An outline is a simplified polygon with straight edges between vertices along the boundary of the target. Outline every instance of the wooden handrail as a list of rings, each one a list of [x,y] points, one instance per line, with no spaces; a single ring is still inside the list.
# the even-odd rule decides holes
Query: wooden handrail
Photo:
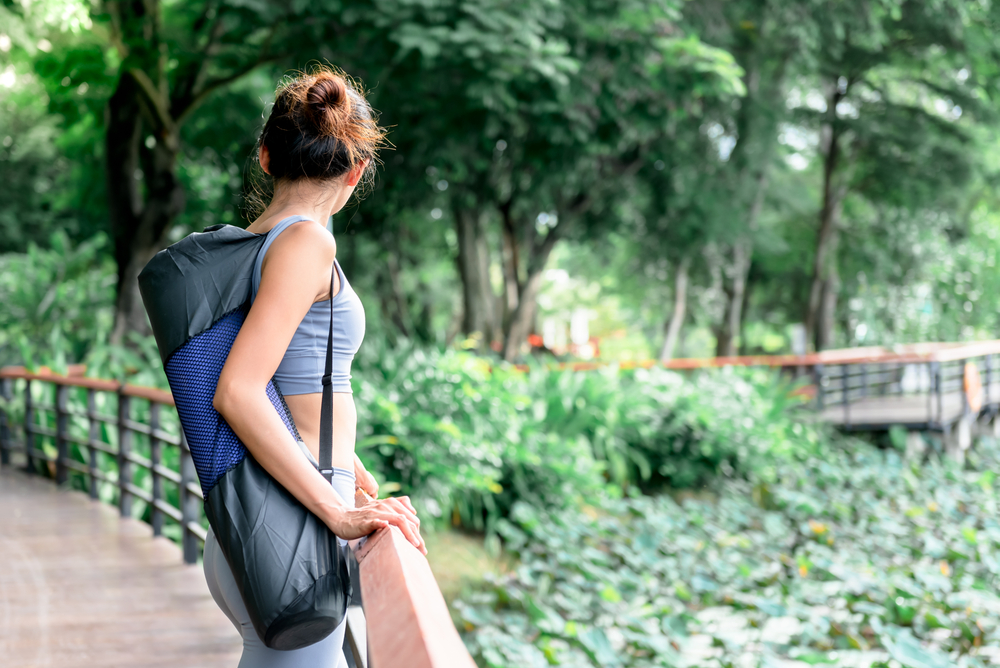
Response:
[[[62,386],[77,387],[101,391],[118,393],[128,396],[146,399],[157,403],[174,406],[174,402],[171,392],[161,389],[122,383],[112,380],[84,377],[82,374],[84,369],[83,365],[73,365],[68,375],[56,374],[44,366],[34,372],[28,370],[22,366],[9,366],[0,368],[0,378],[35,380],[47,382]]]
[[[365,541],[351,541],[359,564],[362,595],[364,603],[370,663],[376,668],[395,666],[410,668],[475,668],[475,664],[457,633],[446,604],[425,557],[413,547],[398,528],[391,526],[380,530]]]

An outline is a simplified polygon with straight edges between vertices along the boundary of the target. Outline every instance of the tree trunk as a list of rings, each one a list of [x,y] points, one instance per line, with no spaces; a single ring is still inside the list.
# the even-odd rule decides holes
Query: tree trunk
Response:
[[[500,319],[501,328],[508,327],[510,319],[515,311],[519,302],[522,287],[520,282],[519,251],[517,237],[511,214],[511,201],[509,200],[500,208],[502,227],[502,250],[504,285],[504,293],[502,299],[502,311]]]
[[[417,286],[417,294],[421,295],[420,302],[420,308],[416,318],[413,321],[413,332],[416,339],[423,344],[432,344],[436,342],[436,337],[433,328],[433,307],[430,296],[432,294],[430,286],[421,279]]]
[[[747,97],[743,100],[736,117],[737,131],[737,142],[730,157],[730,162],[736,171],[733,198],[738,207],[736,215],[741,215],[745,205],[745,224],[732,247],[732,262],[723,275],[723,284],[726,300],[722,321],[717,332],[716,356],[734,356],[737,352],[737,338],[741,331],[746,286],[753,255],[753,235],[757,229],[769,179],[769,169],[778,135],[776,117],[770,106],[783,98],[781,94],[785,65],[784,58],[770,81],[764,78],[756,61],[758,53],[747,59],[744,81],[747,88]]]
[[[409,325],[410,317],[408,305],[402,287],[398,253],[390,244],[386,258],[392,307],[392,321],[404,337],[412,339],[412,330]]]
[[[816,350],[831,349],[834,345],[834,330],[837,300],[840,286],[839,273],[835,259],[831,259],[827,275],[822,285],[820,304],[816,334]],[[837,239],[835,235],[828,252],[830,258],[836,258]]]
[[[747,273],[747,278],[745,282],[740,316],[738,328],[739,338],[739,347],[737,352],[740,356],[749,354],[747,339],[745,335],[745,327],[749,305],[754,284],[750,279],[752,272],[752,260],[751,267]]]
[[[748,239],[742,239],[733,245],[732,264],[729,270],[724,273],[730,274],[730,283],[724,283],[724,290],[726,297],[726,303],[722,322],[717,335],[716,355],[729,357],[736,355],[736,337],[739,331],[742,314],[743,299],[752,253],[752,241]]]
[[[517,307],[512,315],[504,341],[503,352],[504,359],[508,361],[514,361],[518,356],[531,331],[537,304],[537,296],[541,286],[542,270],[530,274],[523,287],[521,297]]]
[[[187,47],[162,36],[161,2],[157,0],[130,0],[102,4],[108,18],[107,34],[121,64],[119,78],[105,110],[105,166],[110,228],[118,268],[116,312],[111,341],[120,343],[129,331],[148,332],[148,322],[138,290],[137,275],[154,254],[166,245],[172,224],[185,206],[185,193],[175,170],[180,148],[180,123],[213,91],[226,86],[275,57],[270,51],[271,39],[280,22],[276,22],[255,57],[242,60],[220,52],[220,40],[239,44],[236,33],[225,34],[231,27],[219,11],[213,20],[208,14],[217,12],[207,4],[201,18],[182,31],[194,39]],[[172,76],[166,76],[169,62],[176,62]],[[246,44],[240,44],[240,52],[246,52]],[[209,79],[208,72],[219,75]]]
[[[176,131],[162,130],[155,135],[152,148],[145,144],[143,135],[149,132],[148,112],[138,85],[130,73],[123,73],[108,104],[105,145],[110,223],[118,268],[116,313],[111,342],[121,343],[129,330],[148,334],[148,322],[138,289],[137,277],[140,271],[156,252],[165,247],[171,223],[184,207],[184,190],[175,175],[179,141]],[[144,192],[139,188],[144,182]]]
[[[519,301],[506,329],[503,345],[503,356],[506,361],[513,361],[517,358],[531,331],[534,324],[537,306],[537,299],[545,266],[558,238],[558,234],[564,222],[560,222],[557,226],[548,230],[548,234],[538,242],[537,237],[529,236],[530,245],[530,255],[527,270],[527,278],[520,291]],[[533,220],[529,225],[534,226]]]
[[[456,207],[454,214],[458,243],[458,266],[463,288],[463,316],[462,331],[469,336],[479,333],[484,344],[489,345],[493,340],[495,333],[495,299],[490,282],[489,269],[490,265],[488,247],[479,212]]]
[[[732,265],[728,272],[731,282],[725,289],[726,297],[726,306],[717,340],[716,356],[733,356],[737,354],[736,338],[742,332],[743,311],[746,301],[746,287],[753,256],[753,239],[749,236],[737,241],[733,247]],[[767,164],[763,164],[757,174],[755,191],[747,214],[747,229],[749,234],[753,234],[757,229],[760,214],[762,210],[768,181]]]
[[[824,150],[823,175],[823,201],[819,217],[819,225],[812,282],[805,320],[807,345],[813,345],[815,350],[820,351],[833,343],[833,313],[836,303],[836,294],[839,287],[839,277],[836,265],[836,252],[839,220],[846,189],[843,184],[836,183],[841,151],[842,133],[836,118],[836,106],[844,95],[834,82],[832,92],[828,99],[828,121],[823,128],[822,146]]]
[[[677,264],[674,289],[675,295],[673,309],[665,328],[665,338],[659,356],[660,362],[666,362],[672,359],[681,331],[686,312],[687,289],[690,258],[686,256]]]

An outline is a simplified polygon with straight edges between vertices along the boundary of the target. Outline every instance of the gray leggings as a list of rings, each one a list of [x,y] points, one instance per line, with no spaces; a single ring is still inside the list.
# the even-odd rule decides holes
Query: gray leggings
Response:
[[[342,622],[331,635],[319,642],[297,650],[283,651],[268,648],[257,635],[228,564],[213,533],[210,529],[205,544],[203,565],[209,589],[215,601],[241,634],[243,641],[243,651],[238,668],[344,668],[348,665],[342,651],[345,633],[346,623]],[[354,472],[334,467],[333,488],[349,506],[354,507],[355,478]]]

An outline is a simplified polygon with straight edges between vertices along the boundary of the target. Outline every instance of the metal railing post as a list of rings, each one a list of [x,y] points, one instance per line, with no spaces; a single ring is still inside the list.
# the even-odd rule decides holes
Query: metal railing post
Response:
[[[98,442],[100,433],[100,426],[97,417],[95,391],[92,389],[87,389],[87,398],[88,436],[88,464],[89,486],[89,494],[92,499],[98,499],[98,451],[94,444]]]
[[[849,368],[847,364],[841,365],[843,402],[844,412],[844,424],[846,428],[850,428],[850,415],[849,406],[850,402],[849,395],[849,381],[848,370]]]
[[[933,378],[933,384],[937,402],[937,421],[939,425],[943,423],[943,406],[942,383],[942,370],[941,363],[936,361],[931,363]]]
[[[129,397],[118,391],[118,414],[117,418],[118,434],[118,471],[119,505],[121,517],[130,517],[132,509],[132,495],[127,489],[132,480],[131,469],[131,463],[129,457],[131,450],[132,433],[127,424],[130,415],[129,406]]]
[[[31,473],[36,473],[34,463],[33,451],[34,443],[34,430],[33,426],[34,414],[33,404],[31,394],[31,380],[25,380],[25,400],[24,431],[26,462],[26,469]]]
[[[991,395],[992,375],[992,362],[993,354],[987,354],[984,361],[985,371],[984,398],[983,405],[988,408],[991,404],[990,395]]]
[[[69,458],[67,435],[68,425],[68,418],[67,405],[69,388],[64,385],[57,385],[55,406],[56,420],[56,446],[57,452],[55,465],[56,481],[60,485],[66,483],[68,476],[68,467],[66,462]]]
[[[816,393],[817,409],[821,412],[825,407],[825,392],[824,388],[825,372],[824,364],[815,364],[813,370],[816,388]]]
[[[198,538],[190,528],[191,524],[197,522],[198,514],[198,497],[189,490],[187,486],[195,482],[195,469],[193,459],[182,430],[180,452],[180,502],[182,517],[182,545],[184,561],[189,564],[197,563],[198,551]]]
[[[963,381],[960,386],[960,392],[962,405],[962,409],[961,414],[963,417],[969,415],[971,412],[971,407],[968,399],[968,395],[964,387],[964,372],[963,375]]]
[[[369,668],[368,659],[367,622],[363,610],[362,588],[361,584],[359,564],[352,550],[348,560],[348,566],[352,588],[352,594],[346,614],[347,623],[345,635],[344,652],[346,656],[350,654],[355,666],[359,668]]]
[[[12,437],[7,408],[5,404],[4,409],[0,409],[0,465],[10,465],[10,451],[12,448]],[[12,396],[11,388],[12,380],[3,377],[0,381],[0,400],[6,404],[11,400]]]
[[[368,658],[367,623],[362,606],[350,605],[347,609],[345,617],[346,623],[344,650],[345,656],[350,655],[356,668],[369,668]]]
[[[934,377],[933,367],[933,363],[928,362],[925,364],[926,368],[928,385],[927,388],[927,424],[928,428],[932,422],[933,416]]]
[[[161,536],[164,520],[164,516],[158,505],[163,497],[163,485],[162,478],[158,470],[160,465],[161,456],[158,432],[160,424],[159,417],[159,404],[150,401],[150,471],[152,483],[152,498],[151,519],[154,536]]]

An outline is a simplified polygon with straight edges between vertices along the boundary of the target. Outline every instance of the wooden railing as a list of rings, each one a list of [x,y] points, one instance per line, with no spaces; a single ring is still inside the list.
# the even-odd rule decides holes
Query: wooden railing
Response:
[[[92,499],[102,498],[102,487],[114,490],[122,517],[134,516],[133,500],[145,502],[154,535],[163,535],[167,518],[179,526],[184,562],[196,563],[205,539],[203,499],[191,457],[169,392],[82,376],[83,367],[73,367],[65,377],[43,369],[33,373],[19,367],[0,368],[0,465],[22,465],[32,472],[48,474],[63,485],[76,475]],[[411,668],[474,668],[474,664],[459,637],[426,559],[392,526],[351,544],[357,559],[351,573],[357,595],[348,609],[345,648],[358,668],[397,666]],[[375,611],[367,620],[360,604]],[[178,461],[177,470],[165,464],[165,460]],[[99,458],[106,457],[107,468],[100,466]]]
[[[892,397],[909,400],[908,410],[900,412],[899,424],[918,429],[948,430],[950,424],[960,417],[978,413],[979,408],[970,404],[967,389],[971,365],[981,387],[981,404],[994,412],[1000,404],[1000,340],[971,343],[927,343],[902,345],[893,348],[875,347],[840,349],[805,355],[766,355],[675,359],[664,362],[655,360],[625,361],[616,364],[623,369],[661,367],[682,372],[725,367],[766,367],[778,370],[785,376],[806,381],[795,391],[809,399],[807,406],[819,412],[823,418],[850,429],[884,428],[894,423],[888,411],[893,406],[885,405],[887,413],[876,422],[858,420],[854,413],[860,403],[879,398]],[[549,368],[577,371],[595,370],[610,365],[602,361],[553,363]],[[914,410],[915,402],[922,403],[921,410]],[[517,367],[526,371],[528,366]]]
[[[122,516],[133,516],[135,499],[146,503],[144,513],[157,537],[163,534],[167,518],[178,528],[185,563],[196,563],[207,533],[203,525],[202,496],[189,448],[180,429],[170,392],[82,376],[82,367],[71,368],[69,376],[58,375],[44,369],[33,373],[19,367],[0,368],[0,464],[7,465],[17,456],[28,470],[37,473],[44,469],[60,484],[67,483],[72,475],[79,478],[90,497],[98,500],[104,487],[115,495]],[[176,466],[168,466],[165,461],[176,462]]]

